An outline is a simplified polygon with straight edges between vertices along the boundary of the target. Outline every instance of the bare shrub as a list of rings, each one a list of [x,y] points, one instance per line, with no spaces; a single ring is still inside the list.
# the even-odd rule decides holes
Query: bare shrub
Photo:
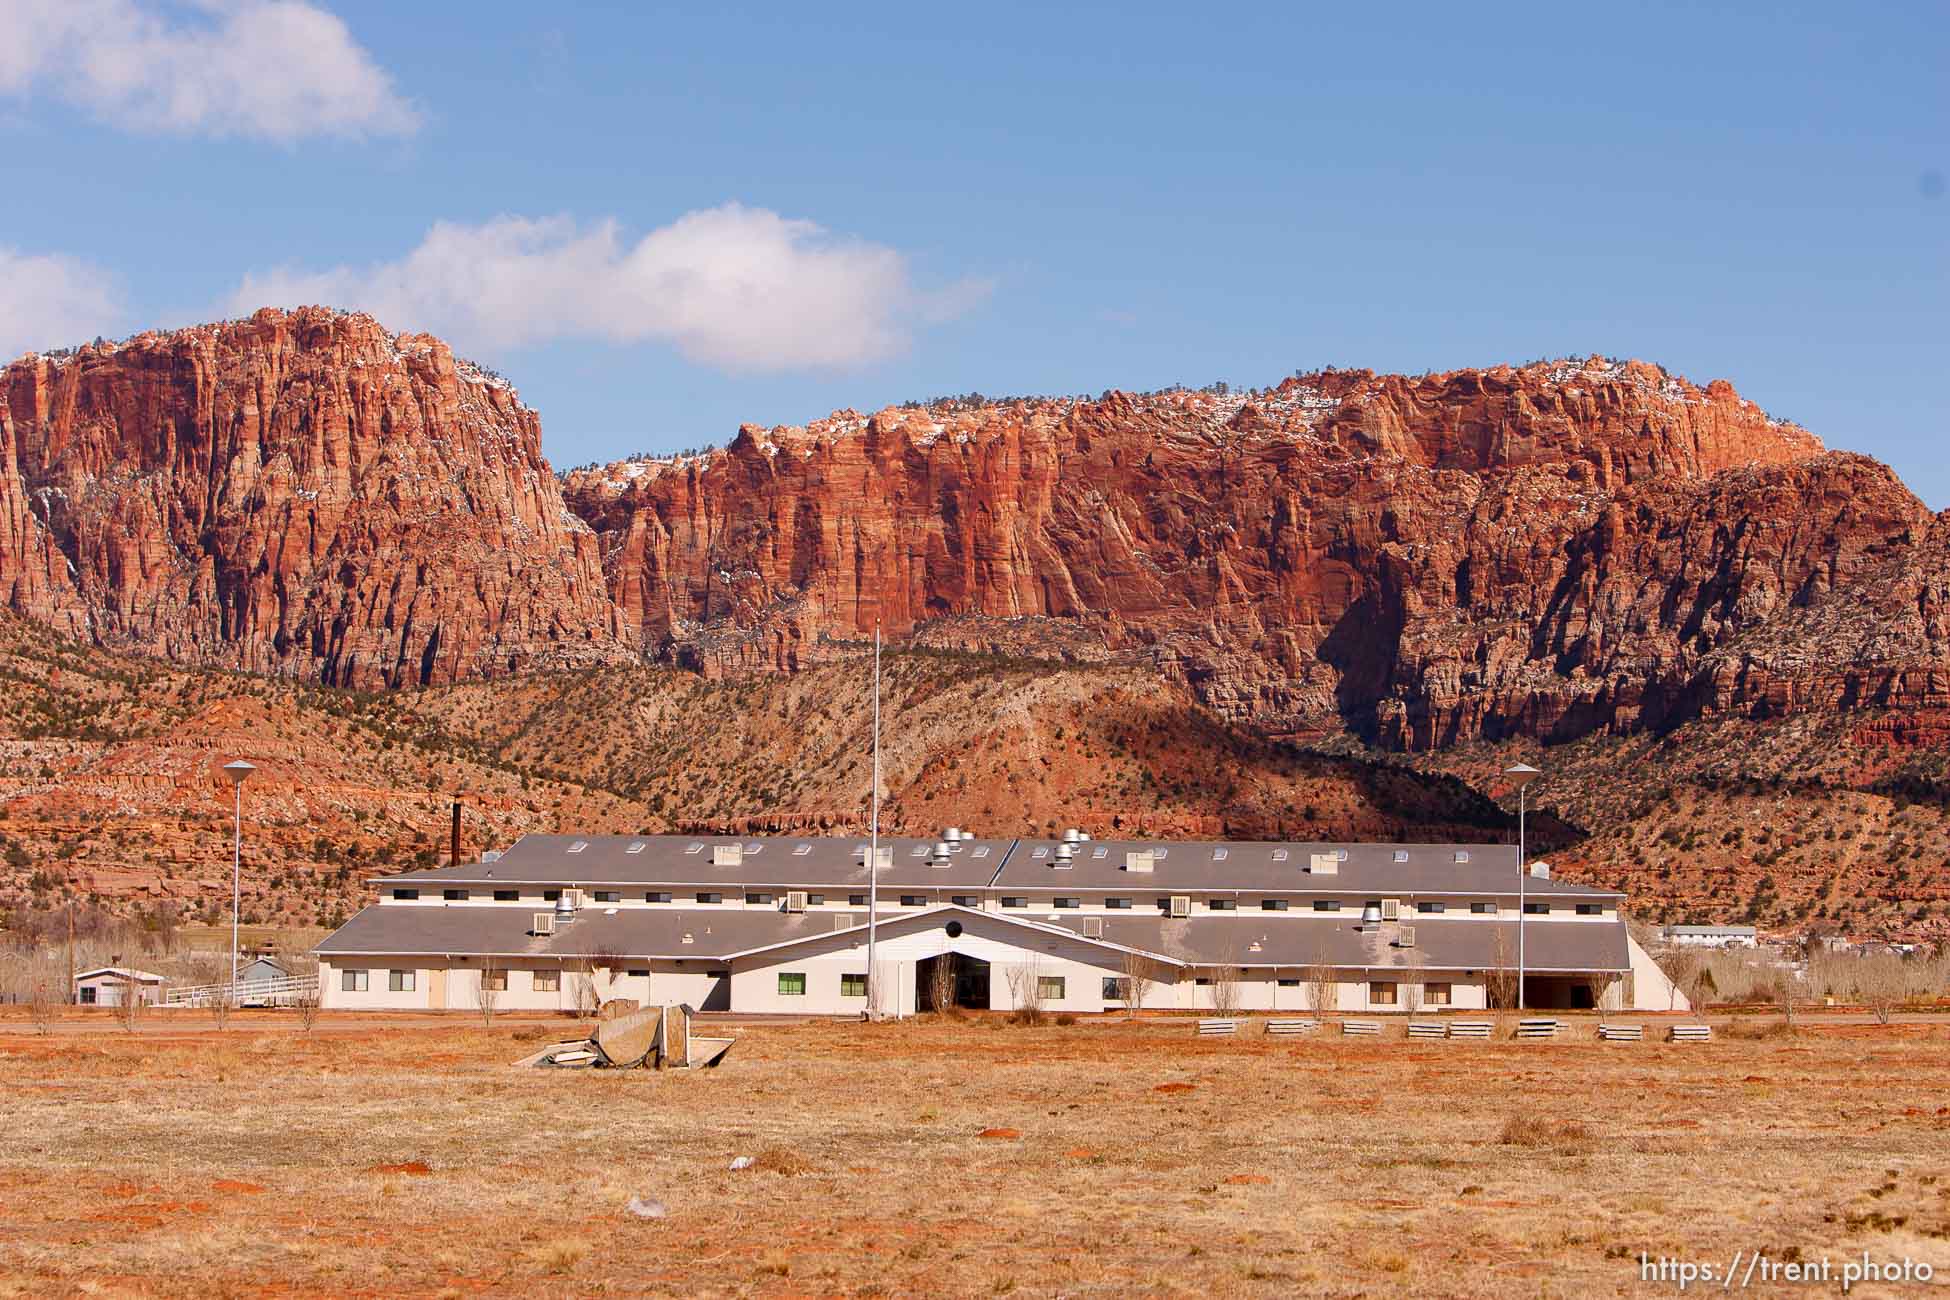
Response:
[[[777,1175],[790,1177],[813,1173],[817,1167],[813,1161],[791,1148],[782,1146],[773,1146],[760,1151],[753,1159],[751,1168]]]
[[[302,989],[293,995],[291,1004],[297,1013],[301,1029],[308,1034],[314,1031],[322,1003],[322,989],[315,975],[313,982],[309,987]]]
[[[1309,1009],[1317,1013],[1333,1010],[1338,1002],[1339,982],[1335,968],[1323,961],[1318,961],[1304,969],[1303,978],[1309,991]]]
[[[236,989],[233,981],[221,980],[211,988],[207,1002],[217,1029],[221,1032],[226,1030],[236,1001]]]
[[[1030,1026],[1041,1025],[1044,1020],[1043,999],[1041,987],[1041,972],[1038,964],[1031,962],[1009,966],[1006,974],[1013,1010],[1010,1016],[1011,1023]]]
[[[1688,949],[1675,947],[1658,956],[1656,961],[1668,980],[1668,1011],[1676,1011],[1679,998],[1682,994],[1691,1002],[1696,1001],[1703,964],[1698,954]]]
[[[1585,976],[1585,986],[1598,1019],[1602,1024],[1607,1010],[1606,1004],[1610,990],[1617,978],[1612,972],[1591,972]]]
[[[52,995],[48,980],[37,972],[29,991],[29,1001],[30,1015],[37,1032],[42,1035],[51,1034],[56,1002]]]
[[[1418,1014],[1422,1008],[1424,996],[1423,973],[1423,959],[1418,949],[1407,949],[1402,952],[1402,977],[1399,990],[1400,1001],[1403,1011],[1410,1016]]]
[[[1875,1018],[1879,1024],[1889,1024],[1893,1010],[1907,1001],[1909,993],[1909,973],[1905,968],[1907,964],[1891,952],[1862,957],[1856,961],[1850,974],[1850,992]]]
[[[498,968],[492,958],[484,958],[479,976],[479,981],[476,991],[477,1008],[480,1015],[483,1027],[491,1027],[497,1013],[501,990],[506,978],[505,968]]]
[[[1213,966],[1210,970],[1213,1009],[1220,1017],[1232,1017],[1241,1010],[1243,1003],[1243,971],[1240,965],[1229,960]]]
[[[117,1009],[117,1018],[126,1032],[135,1033],[139,1027],[142,1011],[142,990],[134,975],[130,974],[124,978],[120,992],[121,1002]]]
[[[1151,955],[1131,949],[1122,955],[1119,983],[1120,996],[1124,1003],[1128,1018],[1135,1018],[1153,988],[1163,981],[1163,968]]]
[[[1499,1027],[1506,1018],[1517,996],[1518,981],[1517,972],[1514,966],[1510,940],[1504,928],[1499,923],[1492,938],[1491,963],[1484,973],[1486,1000],[1497,1015]]]
[[[930,969],[928,992],[931,1009],[938,1014],[946,1014],[954,1011],[957,981],[956,955],[950,951],[936,957]]]

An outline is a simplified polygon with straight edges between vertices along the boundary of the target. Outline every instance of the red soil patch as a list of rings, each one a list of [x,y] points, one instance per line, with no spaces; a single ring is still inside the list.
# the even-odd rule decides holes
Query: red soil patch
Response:
[[[382,1174],[420,1176],[430,1175],[432,1171],[426,1163],[418,1161],[390,1164],[379,1164],[368,1167],[367,1173]]]
[[[1225,1183],[1232,1185],[1265,1185],[1270,1184],[1270,1178],[1261,1175],[1251,1174],[1235,1174],[1224,1179]]]
[[[1080,1147],[1071,1149],[1065,1153],[1067,1158],[1080,1159],[1093,1158],[1097,1153],[1089,1148],[1082,1148]]]
[[[1154,1086],[1154,1092],[1168,1094],[1179,1094],[1188,1093],[1196,1089],[1194,1084],[1179,1082],[1181,1083],[1167,1083]]]
[[[982,1139],[1015,1140],[1022,1136],[1017,1129],[1002,1127],[983,1129],[977,1136]]]
[[[223,1193],[246,1194],[260,1194],[267,1191],[266,1187],[252,1182],[233,1180],[220,1180],[212,1184],[212,1190]]]

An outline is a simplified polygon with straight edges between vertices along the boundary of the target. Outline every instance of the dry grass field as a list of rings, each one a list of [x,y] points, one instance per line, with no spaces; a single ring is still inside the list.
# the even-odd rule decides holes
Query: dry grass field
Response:
[[[1679,1046],[1569,1042],[1195,1040],[1183,1020],[1016,1027],[995,1020],[749,1025],[724,1069],[695,1073],[514,1071],[508,1063],[567,1028],[562,1022],[379,1027],[236,1016],[226,1033],[153,1015],[142,1031],[36,1036],[25,1019],[0,1020],[0,1095],[6,1098],[7,1140],[0,1148],[0,1295],[316,1296],[823,1295],[1559,1295],[1672,1292],[1639,1283],[1640,1252],[1727,1261],[1735,1252],[1925,1259],[1950,1277],[1950,1026],[1809,1024],[1797,1033]],[[632,1196],[662,1201],[667,1218],[631,1218]]]

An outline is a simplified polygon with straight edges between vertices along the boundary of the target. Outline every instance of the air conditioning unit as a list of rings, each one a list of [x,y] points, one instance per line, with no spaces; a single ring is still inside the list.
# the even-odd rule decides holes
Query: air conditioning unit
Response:
[[[1189,896],[1178,895],[1169,897],[1169,916],[1175,918],[1189,918],[1191,911],[1191,900]]]
[[[788,891],[785,895],[784,911],[791,913],[802,913],[806,911],[808,904],[808,893],[804,891]]]
[[[719,844],[712,847],[712,863],[713,867],[737,867],[742,865],[744,849],[741,844]]]
[[[555,917],[553,912],[534,912],[531,919],[531,934],[538,935],[551,935],[555,933]]]
[[[1309,869],[1310,874],[1338,874],[1340,860],[1335,853],[1311,853]]]
[[[560,900],[573,910],[580,910],[586,905],[585,894],[581,889],[573,888],[563,889]]]
[[[1131,872],[1147,873],[1155,871],[1155,854],[1149,850],[1141,851],[1128,851],[1126,855],[1125,870]]]
[[[1092,939],[1101,939],[1103,935],[1103,917],[1087,917],[1083,919],[1082,933],[1084,937]]]
[[[1381,902],[1381,919],[1385,921],[1399,921],[1401,916],[1401,900],[1394,898],[1384,898]]]
[[[1404,925],[1399,928],[1395,945],[1402,948],[1412,948],[1416,946],[1415,926],[1410,925]]]

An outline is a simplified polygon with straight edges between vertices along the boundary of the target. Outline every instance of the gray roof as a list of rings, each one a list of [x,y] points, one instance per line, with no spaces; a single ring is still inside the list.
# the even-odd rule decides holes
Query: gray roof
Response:
[[[495,861],[413,872],[384,878],[386,885],[458,885],[567,884],[591,887],[613,884],[735,889],[747,886],[833,888],[866,887],[865,837],[612,836],[523,835]],[[931,840],[882,838],[881,850],[891,852],[891,865],[879,873],[882,887],[984,888],[990,883],[1015,841],[1005,839],[963,840],[945,867],[930,866]],[[713,845],[734,844],[746,847],[741,866],[713,867]]]
[[[1001,888],[1176,892],[1222,890],[1323,893],[1408,897],[1420,894],[1512,894],[1517,888],[1517,848],[1511,845],[1407,844],[1378,843],[1090,841],[1078,845],[1068,867],[1058,867],[1057,840],[1019,840],[996,883]],[[1525,891],[1562,897],[1623,897],[1618,892],[1550,878],[1530,877],[1524,880]],[[1308,868],[1314,854],[1346,853],[1335,874],[1311,874]],[[1126,854],[1151,851],[1155,862],[1150,873],[1126,871]],[[1468,854],[1468,862],[1456,862],[1458,852]]]
[[[1418,918],[1414,925],[1416,947],[1400,949],[1389,940],[1395,927],[1363,932],[1355,920],[1303,914],[1273,917],[1199,917],[1175,920],[1161,917],[1102,917],[1102,939],[1118,945],[1171,956],[1189,964],[1295,968],[1316,964],[1337,967],[1419,967],[1426,970],[1481,971],[1499,965],[1498,935],[1503,942],[1502,962],[1514,968],[1517,958],[1517,923],[1476,918]],[[1622,970],[1629,967],[1625,927],[1621,921],[1531,921],[1524,926],[1525,967],[1532,972]],[[1053,921],[1039,912],[1034,919],[1082,933],[1084,918],[1072,915]]]
[[[418,954],[559,958],[606,954],[635,958],[720,959],[727,954],[865,923],[865,914],[831,911],[796,913],[740,908],[582,908],[575,920],[550,935],[529,934],[535,909],[508,906],[380,904],[366,907],[314,949],[320,956]]]
[[[1516,849],[1507,845],[1095,841],[1079,844],[1068,867],[1057,868],[1057,840],[964,839],[943,868],[930,865],[932,840],[883,839],[892,864],[880,873],[882,888],[1037,890],[1304,893],[1370,897],[1475,894],[1508,896],[1517,888]],[[583,836],[530,834],[521,838],[496,861],[419,871],[383,878],[388,886],[616,885],[681,889],[805,888],[862,890],[867,886],[863,837]],[[1528,877],[1524,889],[1557,897],[1622,898],[1618,892],[1549,878]],[[745,846],[741,866],[713,867],[712,846],[733,843]],[[1307,869],[1314,853],[1345,853],[1336,874],[1312,874]],[[1150,851],[1156,863],[1149,874],[1124,870],[1127,852]]]

